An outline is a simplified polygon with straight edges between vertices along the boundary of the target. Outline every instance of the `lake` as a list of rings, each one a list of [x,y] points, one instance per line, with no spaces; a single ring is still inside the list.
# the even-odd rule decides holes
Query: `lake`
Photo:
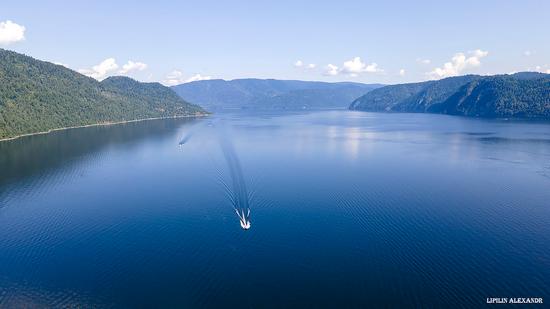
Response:
[[[550,302],[550,123],[473,119],[441,115],[364,113],[348,111],[324,111],[298,113],[222,114],[200,119],[173,119],[66,130],[0,143],[0,306],[76,307],[267,308],[339,308],[424,306],[449,307],[475,307],[484,305],[488,297],[545,297]],[[249,204],[250,229],[244,231],[234,207]]]

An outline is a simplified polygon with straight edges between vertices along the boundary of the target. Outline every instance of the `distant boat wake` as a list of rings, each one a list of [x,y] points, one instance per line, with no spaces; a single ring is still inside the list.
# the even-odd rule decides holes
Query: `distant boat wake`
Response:
[[[206,122],[202,122],[202,123],[197,124],[190,127],[179,142],[179,146],[182,146],[189,142],[189,140],[193,137],[195,133],[205,126]],[[211,121],[209,124],[210,125],[212,125]]]
[[[218,170],[219,181],[223,188],[226,195],[231,202],[235,212],[238,216],[241,227],[245,230],[249,230],[251,226],[250,215],[250,201],[252,197],[248,192],[244,176],[242,170],[241,165],[233,145],[231,138],[224,128],[216,127],[218,139],[225,160],[228,168],[231,181],[231,186],[224,181],[221,170]],[[189,142],[195,133],[203,125],[198,125],[191,128],[183,137],[179,144],[181,146]],[[210,125],[214,125],[213,121]]]

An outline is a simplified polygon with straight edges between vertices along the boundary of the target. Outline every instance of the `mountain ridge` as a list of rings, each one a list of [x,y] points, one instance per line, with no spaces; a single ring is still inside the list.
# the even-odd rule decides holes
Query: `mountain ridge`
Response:
[[[550,75],[536,72],[520,72],[513,74],[495,75],[491,76],[467,75],[447,78],[439,80],[405,84],[392,85],[376,89],[355,100],[348,109],[355,110],[377,112],[415,112],[438,113],[467,116],[496,118],[501,117],[534,118],[550,118]]]
[[[295,109],[338,108],[347,108],[353,100],[371,90],[383,86],[379,84],[366,84],[350,82],[339,82],[333,83],[317,81],[283,80],[271,79],[245,78],[241,79],[225,80],[219,79],[198,81],[172,86],[173,90],[185,100],[198,104],[210,110],[237,109]]]
[[[169,88],[157,83],[142,83],[127,77],[110,77],[100,82],[65,67],[37,59],[11,51],[0,49],[0,140],[18,136],[46,132],[63,128],[142,120],[152,118],[180,117],[204,114],[205,112],[202,108],[184,101]]]

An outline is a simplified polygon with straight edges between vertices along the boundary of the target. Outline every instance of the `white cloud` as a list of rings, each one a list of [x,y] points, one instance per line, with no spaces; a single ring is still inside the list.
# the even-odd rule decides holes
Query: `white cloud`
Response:
[[[365,72],[369,72],[373,73],[378,72],[382,72],[383,70],[378,68],[378,67],[377,63],[373,63],[366,66],[368,67],[365,68]]]
[[[25,27],[17,24],[11,21],[12,20],[8,20],[0,23],[0,45],[6,45],[24,40],[25,38],[24,33],[25,35]]]
[[[528,57],[532,55],[534,53],[532,51],[528,50],[527,50],[523,52],[524,56]]]
[[[194,76],[187,78],[185,78],[183,73],[181,72],[182,71],[174,70],[166,76],[165,81],[164,79],[163,83],[168,86],[172,86],[185,83],[196,81],[205,80],[209,80],[213,78],[210,76],[203,76],[200,74],[195,74]]]
[[[538,72],[549,74],[550,74],[550,68],[548,68],[548,65],[544,65],[546,66],[537,66],[535,67],[535,71]]]
[[[94,78],[98,80],[101,80],[107,77],[111,73],[115,72],[118,68],[118,66],[114,58],[108,58],[104,60],[99,64],[94,66],[90,69],[79,69],[78,72],[87,76]]]
[[[306,65],[303,61],[299,60],[298,60],[294,63],[294,67],[298,68],[313,69],[316,67],[316,64],[311,63]]]
[[[405,69],[400,69],[399,74],[401,76],[405,76],[406,72]]]
[[[124,64],[122,68],[119,72],[121,74],[127,74],[133,71],[142,71],[146,69],[147,68],[147,64],[140,62],[135,62],[131,60],[130,60],[125,64]]]
[[[418,58],[415,60],[419,63],[424,64],[426,65],[431,63],[431,60],[430,59],[426,59]]]
[[[487,56],[489,52],[478,49],[468,53],[470,57],[468,57],[463,53],[458,53],[453,56],[450,62],[447,62],[441,67],[436,68],[427,74],[431,77],[435,79],[456,76],[463,72],[463,71],[471,68],[480,66],[481,64],[480,59]]]
[[[476,50],[468,52],[473,55],[475,57],[479,59],[480,58],[486,57],[488,55],[488,51],[483,51],[479,49]]]
[[[366,63],[362,61],[360,57],[356,57],[351,60],[345,61],[342,68],[342,72],[353,76],[357,76],[358,74],[366,72],[371,73],[381,72],[382,70],[377,67],[379,66],[375,63],[367,64]]]
[[[193,82],[193,81],[208,80],[212,79],[212,77],[210,76],[203,76],[200,74],[196,74],[191,77],[185,80],[184,83]]]
[[[53,62],[54,64],[63,66],[67,68],[69,68],[69,65],[61,62]]]
[[[328,64],[326,67],[325,75],[333,76],[338,75],[339,71],[339,70],[338,66],[332,64]]]
[[[347,74],[348,76],[355,77],[362,73],[376,73],[383,72],[383,70],[379,68],[377,63],[372,63],[368,64],[362,61],[360,57],[354,57],[354,58],[343,63],[342,68],[332,64],[329,64],[326,66],[325,75],[335,76],[341,73],[343,74]]]
[[[98,80],[102,80],[107,77],[112,75],[119,74],[127,75],[131,73],[131,72],[142,71],[148,67],[147,64],[140,62],[136,62],[129,60],[119,71],[119,66],[116,62],[115,58],[110,57],[104,60],[100,63],[90,68],[83,69],[79,69],[78,72],[87,76],[94,78]],[[61,65],[68,66],[62,63],[55,63]]]
[[[177,85],[183,83],[184,83],[185,79],[183,77],[183,73],[180,71],[174,70],[166,76],[166,79],[162,82],[166,85],[170,86]]]

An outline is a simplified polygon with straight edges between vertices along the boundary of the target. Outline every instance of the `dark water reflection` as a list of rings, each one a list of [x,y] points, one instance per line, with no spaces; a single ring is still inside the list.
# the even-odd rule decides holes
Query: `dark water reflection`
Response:
[[[421,114],[379,114],[333,111],[301,114],[221,115],[202,120],[177,119],[63,131],[0,143],[0,305],[4,307],[34,306],[39,307],[87,306],[98,307],[247,307],[337,308],[403,306],[481,307],[487,297],[550,297],[550,207],[550,125],[543,123],[518,123]],[[254,221],[250,230],[243,231],[223,184],[232,182],[218,137],[231,139],[247,189],[255,193],[248,200]]]
[[[172,133],[179,127],[196,122],[196,119],[169,119],[161,121],[149,121],[113,126],[102,126],[59,131],[44,135],[31,136],[10,141],[0,142],[0,165],[2,169],[2,174],[0,178],[0,188],[12,182],[63,166],[67,165],[94,155],[112,145],[124,144],[129,145],[150,138],[160,139]]]

